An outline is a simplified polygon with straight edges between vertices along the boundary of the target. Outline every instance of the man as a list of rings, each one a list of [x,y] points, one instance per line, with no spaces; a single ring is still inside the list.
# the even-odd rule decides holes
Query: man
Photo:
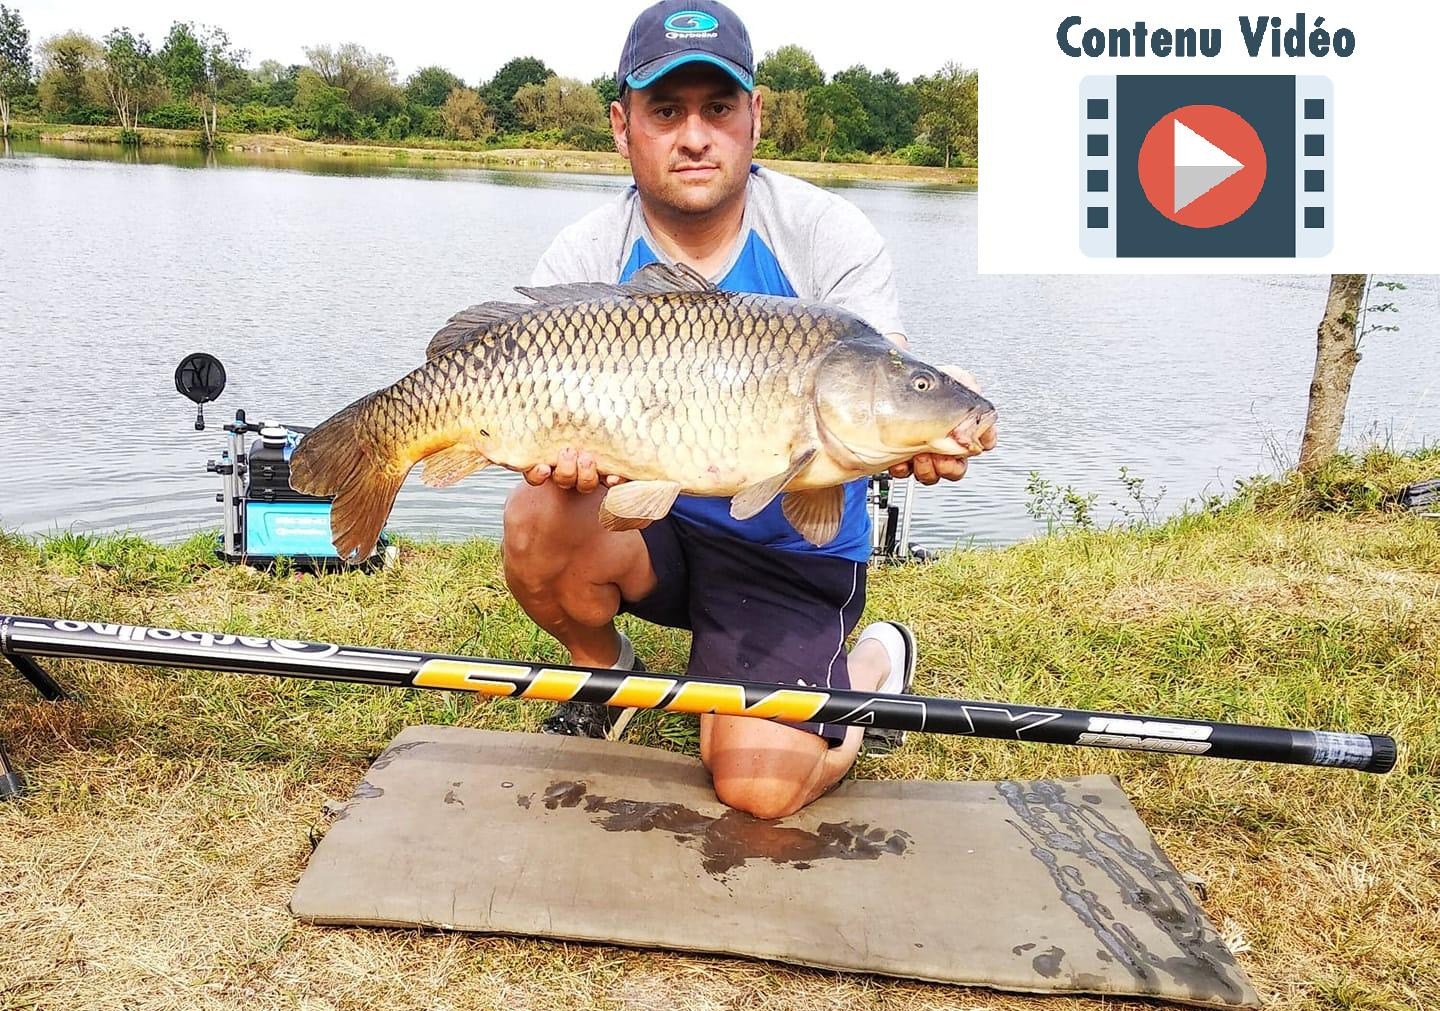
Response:
[[[871,540],[863,479],[848,485],[840,534],[821,549],[808,544],[783,517],[778,500],[750,521],[731,520],[728,500],[680,497],[669,516],[640,530],[609,532],[598,523],[601,488],[618,480],[598,474],[584,447],[574,447],[553,463],[532,468],[505,505],[503,551],[507,583],[530,617],[567,647],[577,664],[632,669],[639,662],[613,620],[622,609],[650,621],[693,631],[689,673],[893,693],[908,689],[915,662],[913,637],[899,622],[869,625],[847,658],[842,644],[863,610]],[[713,0],[660,0],[635,19],[616,74],[621,96],[609,109],[615,144],[631,165],[635,184],[619,198],[561,232],[535,268],[532,286],[587,281],[621,282],[655,260],[687,263],[725,289],[805,298],[844,306],[905,347],[890,259],[879,235],[854,205],[810,185],[751,164],[760,132],[761,96],[754,91],[752,50],[746,29],[732,10]],[[861,746],[861,729],[708,715],[701,715],[700,751],[721,801],[765,819],[787,816],[828,791],[849,770]],[[545,724],[548,732],[604,736],[615,710],[566,703]],[[891,471],[930,484],[964,475],[965,458],[924,455]]]

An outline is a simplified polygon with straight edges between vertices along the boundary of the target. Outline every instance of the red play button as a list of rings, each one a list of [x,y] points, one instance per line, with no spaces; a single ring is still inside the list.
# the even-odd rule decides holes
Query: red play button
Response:
[[[1188,105],[1166,114],[1150,128],[1140,149],[1137,172],[1148,201],[1166,218],[1188,227],[1207,228],[1223,225],[1243,214],[1257,200],[1266,178],[1266,155],[1257,132],[1242,116],[1217,105]]]

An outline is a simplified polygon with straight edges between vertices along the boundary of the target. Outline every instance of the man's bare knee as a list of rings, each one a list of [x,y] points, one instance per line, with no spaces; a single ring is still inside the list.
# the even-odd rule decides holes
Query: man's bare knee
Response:
[[[799,784],[769,779],[764,780],[746,779],[735,777],[723,777],[714,779],[714,786],[717,798],[729,807],[748,813],[757,818],[768,820],[779,819],[795,813],[803,807],[806,794],[803,784]]]
[[[527,558],[539,556],[551,557],[569,547],[574,547],[582,538],[583,526],[576,522],[587,503],[576,501],[579,497],[548,485],[536,487],[521,483],[507,498],[503,514],[502,549],[508,557]]]
[[[537,487],[522,484],[512,491],[505,505],[502,556],[507,584],[533,618],[537,610],[559,609],[569,619],[585,627],[600,627],[611,622],[620,605],[622,591],[643,595],[653,587],[655,579],[643,540],[637,532],[613,533],[602,529],[598,520],[599,494],[579,495],[547,484]]]

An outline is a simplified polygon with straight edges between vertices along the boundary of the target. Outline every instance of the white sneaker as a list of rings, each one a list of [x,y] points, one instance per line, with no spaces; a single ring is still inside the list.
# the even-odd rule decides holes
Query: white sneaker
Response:
[[[911,691],[918,652],[913,632],[903,623],[892,621],[881,621],[866,626],[857,639],[856,646],[867,640],[875,640],[884,647],[890,659],[890,672],[876,691],[887,694],[903,694]],[[861,749],[867,754],[882,756],[902,746],[906,731],[893,729],[872,727],[865,730]]]

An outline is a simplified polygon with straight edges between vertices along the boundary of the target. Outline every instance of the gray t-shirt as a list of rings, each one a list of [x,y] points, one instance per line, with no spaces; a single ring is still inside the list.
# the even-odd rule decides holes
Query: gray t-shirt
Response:
[[[882,238],[862,213],[848,201],[803,181],[756,166],[751,168],[741,229],[733,254],[711,280],[724,290],[793,297],[836,305],[858,315],[882,334],[903,334],[891,261]],[[646,224],[637,191],[633,185],[621,195],[562,231],[542,257],[530,282],[535,286],[582,282],[624,282],[645,265],[666,259]],[[846,484],[840,531],[832,541],[818,548],[806,541],[784,516],[779,498],[749,520],[732,519],[727,499],[680,496],[672,510],[675,515],[712,530],[784,550],[815,553],[865,562],[871,553],[871,530],[865,502],[865,479]]]
[[[847,200],[804,181],[754,165],[750,175],[740,237],[729,261],[712,278],[722,289],[798,297],[837,305],[860,316],[882,333],[904,333],[895,286],[893,266],[883,239],[862,212]],[[613,282],[625,279],[646,263],[667,260],[645,223],[637,190],[632,184],[621,195],[560,232],[536,266],[531,282],[534,286],[585,281]]]

